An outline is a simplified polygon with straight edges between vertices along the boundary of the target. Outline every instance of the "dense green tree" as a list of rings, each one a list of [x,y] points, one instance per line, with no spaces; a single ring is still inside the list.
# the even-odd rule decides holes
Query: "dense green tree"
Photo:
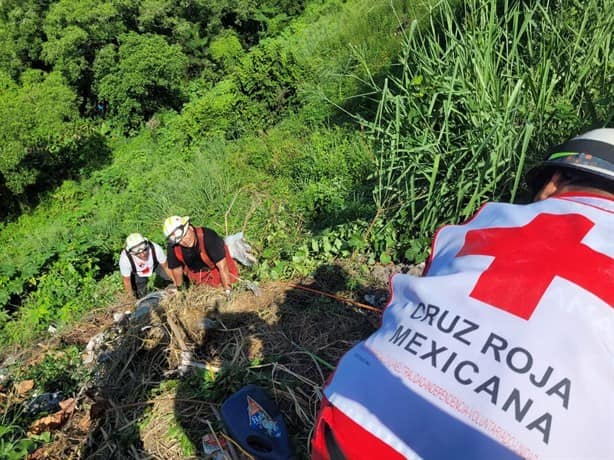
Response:
[[[279,112],[290,104],[295,95],[299,83],[305,74],[305,69],[300,68],[292,51],[283,46],[282,42],[272,39],[262,40],[260,45],[242,58],[234,73],[239,88],[243,94],[253,101],[264,104],[270,115],[274,117]]]
[[[276,34],[280,29],[280,24],[286,23],[289,19],[303,10],[306,1],[282,0],[187,0],[180,2],[169,0],[121,0],[122,10],[131,12],[136,18],[137,28],[140,33],[153,33],[168,36],[169,42],[181,45],[183,50],[192,60],[192,69],[203,65],[202,59],[206,54],[206,48],[213,38],[229,29],[235,31],[244,46],[254,45],[262,38],[267,36],[270,28]]]
[[[288,22],[290,18],[301,13],[306,5],[306,0],[226,0],[218,2],[213,2],[213,9],[222,26],[226,28],[231,28],[238,32],[246,46],[256,45],[260,39],[273,36],[279,32],[284,24]]]
[[[144,0],[139,2],[137,21],[138,25],[140,31],[160,34],[171,36],[181,37],[181,29],[184,29],[186,23],[200,25],[204,28],[208,22],[210,10],[204,2],[187,1],[181,3],[170,0]],[[198,8],[198,15],[191,17],[186,17],[185,12],[190,7],[195,10]]]
[[[9,204],[12,199],[22,203],[28,201],[27,193],[35,193],[50,182],[62,177],[75,165],[83,163],[85,153],[81,148],[87,140],[89,130],[79,117],[77,96],[58,72],[47,75],[37,70],[30,70],[23,73],[23,85],[16,84],[6,73],[0,73],[0,124],[3,128],[0,132],[0,191],[2,198],[0,205],[4,208],[4,215],[10,208]]]
[[[223,65],[231,65],[232,71],[228,76],[194,98],[183,110],[181,125],[184,132],[195,138],[207,134],[215,133],[222,134],[227,138],[235,138],[248,129],[267,127],[279,119],[282,113],[294,104],[298,87],[306,74],[306,69],[300,66],[291,50],[283,46],[282,41],[275,39],[265,39],[247,53],[238,56],[239,50],[231,38],[228,42],[221,40],[219,44],[214,41],[212,48],[212,55],[221,70],[226,70]]]
[[[44,65],[41,60],[42,44],[45,40],[42,23],[48,7],[49,1],[27,1],[9,0],[0,3],[0,68],[8,72],[15,78],[26,68],[40,68]]]
[[[54,70],[61,72],[71,85],[76,86],[83,97],[88,95],[91,78],[88,71],[94,59],[97,50],[109,43],[115,42],[116,38],[126,29],[119,12],[111,2],[100,0],[60,0],[51,6],[44,22],[44,31],[48,40],[42,45],[42,55],[46,62],[53,65]]]
[[[23,62],[19,59],[10,29],[8,25],[4,23],[0,23],[0,69],[7,73],[9,75],[15,77],[22,71],[24,67]]]
[[[134,128],[161,108],[167,107],[179,109],[184,99],[183,95],[188,59],[178,45],[170,45],[162,35],[128,33],[120,36],[118,49],[110,45],[99,52],[94,65],[95,88],[98,98],[106,107],[107,112],[116,123],[127,130]]]
[[[210,58],[222,72],[230,72],[239,62],[240,58],[245,54],[240,39],[235,31],[231,30],[225,30],[212,41],[209,47]]]
[[[150,33],[167,36],[170,43],[180,45],[183,51],[190,59],[190,66],[193,70],[201,67],[208,38],[208,32],[207,27],[210,22],[212,13],[208,2],[200,0],[190,0],[183,2],[177,2],[173,0],[145,0],[139,1],[137,17],[138,31],[142,33]]]

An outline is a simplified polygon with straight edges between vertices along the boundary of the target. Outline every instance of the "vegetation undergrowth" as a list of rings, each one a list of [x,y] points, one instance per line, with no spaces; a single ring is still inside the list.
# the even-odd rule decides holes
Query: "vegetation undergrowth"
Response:
[[[83,11],[99,12],[73,18],[67,0],[44,4],[7,2],[0,7],[0,120],[7,121],[0,154],[0,211],[6,219],[0,228],[0,342],[6,352],[45,334],[49,326],[66,327],[86,312],[109,305],[122,288],[116,265],[126,234],[137,231],[162,244],[161,223],[168,214],[190,215],[194,223],[208,225],[223,236],[243,230],[261,262],[241,275],[259,281],[311,276],[323,265],[341,257],[366,265],[424,261],[432,233],[441,225],[463,221],[487,200],[529,201],[522,179],[524,171],[542,157],[548,147],[580,132],[612,123],[614,70],[611,50],[614,21],[612,0],[518,2],[510,0],[421,2],[411,7],[404,1],[329,0],[272,3],[258,12],[251,7],[223,16],[225,2],[185,2],[156,13],[127,0],[119,10],[95,0],[78,2]],[[6,418],[0,424],[1,447],[16,456],[38,444],[24,441],[24,423]],[[50,367],[67,368],[67,363],[47,362],[29,374],[43,380]],[[206,378],[196,386],[203,398],[220,389]],[[189,19],[194,6],[207,10],[208,18]],[[230,371],[230,386],[244,382]],[[167,65],[155,68],[161,55]]]
[[[280,34],[265,41],[261,58],[258,44],[242,57],[253,67],[257,61],[262,70],[279,68],[281,73],[265,77],[244,69],[241,77],[228,66],[228,78],[244,88],[245,106],[258,116],[277,111],[275,117],[254,120],[242,128],[243,136],[238,138],[237,123],[231,123],[225,128],[227,113],[195,114],[200,101],[216,102],[201,106],[209,110],[227,97],[218,91],[224,80],[204,82],[181,113],[170,110],[158,112],[137,135],[125,140],[113,126],[121,125],[112,114],[99,128],[105,135],[111,163],[77,180],[65,181],[59,188],[49,191],[41,206],[4,226],[0,279],[4,288],[0,300],[3,311],[3,340],[13,344],[44,331],[50,322],[62,324],[70,315],[102,306],[119,288],[115,266],[125,235],[135,230],[161,242],[160,222],[169,214],[190,215],[194,222],[206,224],[222,234],[243,230],[257,249],[274,257],[255,272],[254,277],[284,277],[296,272],[288,264],[301,241],[330,224],[337,225],[356,216],[369,213],[368,189],[363,186],[370,171],[370,160],[363,141],[352,139],[350,128],[329,126],[323,123],[333,107],[321,96],[315,107],[316,87],[332,80],[336,89],[317,89],[328,93],[328,99],[342,101],[341,87],[356,87],[356,82],[340,75],[362,72],[351,48],[339,45],[338,34],[357,37],[373,51],[374,66],[381,68],[382,53],[394,54],[400,42],[395,35],[399,20],[392,14],[388,1],[369,6],[370,15],[363,15],[366,2],[356,1],[347,3],[314,2]],[[278,81],[280,88],[287,88],[296,102],[264,100],[260,96],[270,97],[274,89],[251,86],[245,79],[273,83],[284,76],[285,66],[311,70],[297,89],[289,88],[300,82]],[[66,280],[65,293],[58,292],[63,269],[82,275],[78,286]],[[69,301],[83,309],[67,306],[65,301],[76,294],[70,289],[76,289],[80,297]],[[202,115],[213,123],[192,125]],[[39,287],[47,286],[48,294],[35,294]],[[288,53],[295,56],[291,62],[282,57]],[[241,112],[233,102],[231,111]],[[242,122],[250,117],[241,115]]]
[[[467,0],[458,8],[445,1],[427,24],[413,21],[404,32],[404,49],[396,73],[379,85],[372,85],[372,91],[380,97],[377,112],[373,118],[356,117],[367,129],[375,154],[373,198],[377,208],[377,217],[372,234],[387,234],[395,244],[380,248],[394,259],[422,260],[426,255],[430,236],[441,224],[458,222],[469,217],[486,201],[529,201],[522,178],[527,167],[542,159],[548,148],[580,132],[607,125],[612,122],[612,83],[611,34],[614,24],[610,15],[600,14],[613,3],[599,0],[585,2],[581,7],[573,2],[549,2],[481,1]]]

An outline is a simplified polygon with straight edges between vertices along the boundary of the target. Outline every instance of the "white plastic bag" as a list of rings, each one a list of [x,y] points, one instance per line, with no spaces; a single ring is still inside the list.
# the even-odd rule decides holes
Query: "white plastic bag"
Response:
[[[252,253],[252,247],[245,241],[243,231],[235,234],[227,236],[225,239],[225,243],[228,247],[231,257],[245,266],[250,266],[256,263],[257,261],[256,257]]]

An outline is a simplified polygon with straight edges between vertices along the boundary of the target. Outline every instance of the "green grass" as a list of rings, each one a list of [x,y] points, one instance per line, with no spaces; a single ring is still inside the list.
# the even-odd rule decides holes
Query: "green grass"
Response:
[[[308,274],[330,259],[360,253],[372,262],[423,260],[431,233],[440,225],[465,219],[486,199],[516,199],[523,194],[522,171],[539,157],[546,146],[590,127],[608,124],[612,119],[612,83],[611,34],[614,18],[599,12],[612,10],[612,0],[562,1],[549,5],[544,2],[439,2],[431,12],[427,1],[409,7],[406,2],[354,0],[310,3],[305,12],[269,43],[272,57],[293,56],[288,65],[301,67],[305,81],[293,81],[297,93],[273,115],[263,114],[264,125],[237,118],[238,128],[224,117],[233,110],[228,91],[193,91],[189,108],[178,114],[172,111],[156,114],[157,123],[126,140],[101,124],[112,154],[112,162],[79,181],[67,181],[53,192],[36,209],[0,227],[0,343],[19,343],[44,331],[50,322],[69,323],[90,308],[104,307],[121,287],[115,268],[125,235],[136,230],[162,243],[161,223],[168,214],[185,214],[223,234],[244,231],[261,256],[261,265],[244,274],[257,279],[282,278]],[[295,71],[274,69],[281,82]],[[13,307],[20,307],[19,314],[8,315]],[[246,115],[259,115],[252,106]]]
[[[413,21],[407,30],[403,54],[399,62],[400,72],[372,90],[380,96],[377,114],[372,120],[356,117],[368,127],[377,159],[376,185],[372,191],[382,229],[388,228],[398,241],[395,258],[405,256],[413,261],[424,257],[427,240],[439,225],[468,218],[487,200],[516,200],[523,191],[522,176],[526,166],[541,158],[547,146],[568,138],[592,126],[605,126],[612,118],[612,89],[611,33],[614,29],[612,17],[601,13],[612,9],[612,0],[591,0],[580,5],[573,2],[526,2],[468,0],[458,9],[448,2],[440,2],[441,8],[429,21]]]
[[[276,114],[281,123],[246,131],[244,137],[231,140],[223,120],[226,94],[205,92],[202,101],[195,99],[190,104],[213,104],[221,110],[200,114],[209,118],[200,121],[188,110],[180,114],[169,112],[157,114],[158,127],[146,128],[133,138],[124,139],[105,125],[100,126],[112,151],[112,163],[79,181],[68,181],[49,195],[42,205],[1,229],[0,266],[0,307],[11,309],[10,303],[20,306],[19,314],[0,316],[2,342],[17,343],[43,333],[50,322],[62,325],[79,318],[86,309],[101,307],[121,288],[115,272],[119,253],[126,235],[136,230],[162,243],[161,222],[170,214],[189,214],[195,223],[210,226],[222,234],[243,230],[258,251],[268,254],[271,269],[263,268],[250,277],[289,276],[296,272],[291,259],[300,246],[323,228],[371,211],[364,185],[369,167],[369,156],[362,143],[352,139],[352,131],[322,124],[334,111],[325,87],[349,85],[348,89],[336,93],[343,99],[356,87],[357,78],[347,78],[347,73],[360,74],[354,48],[369,49],[373,66],[382,67],[400,45],[400,37],[393,34],[398,24],[388,1],[352,0],[341,5],[336,2],[314,2],[307,12],[274,40],[273,50],[287,50],[300,61],[289,63],[311,70],[298,92],[299,104],[290,112]],[[195,122],[224,129],[204,129]],[[318,103],[306,108],[308,94],[309,103]]]

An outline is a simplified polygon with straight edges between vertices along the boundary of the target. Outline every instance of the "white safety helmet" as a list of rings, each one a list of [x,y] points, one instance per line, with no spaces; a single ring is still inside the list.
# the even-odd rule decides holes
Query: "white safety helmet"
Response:
[[[584,172],[614,182],[614,128],[602,128],[593,130],[578,136],[552,149],[544,161],[529,171],[527,175],[527,183],[534,192],[540,189],[552,174],[554,169],[569,169]]]
[[[169,216],[164,222],[163,228],[163,232],[165,237],[171,244],[175,244],[179,243],[187,231],[190,219],[190,216],[179,217],[181,216]]]
[[[132,254],[139,254],[143,252],[148,249],[148,241],[142,234],[138,233],[131,233],[126,239],[126,247],[125,245],[126,250]]]

